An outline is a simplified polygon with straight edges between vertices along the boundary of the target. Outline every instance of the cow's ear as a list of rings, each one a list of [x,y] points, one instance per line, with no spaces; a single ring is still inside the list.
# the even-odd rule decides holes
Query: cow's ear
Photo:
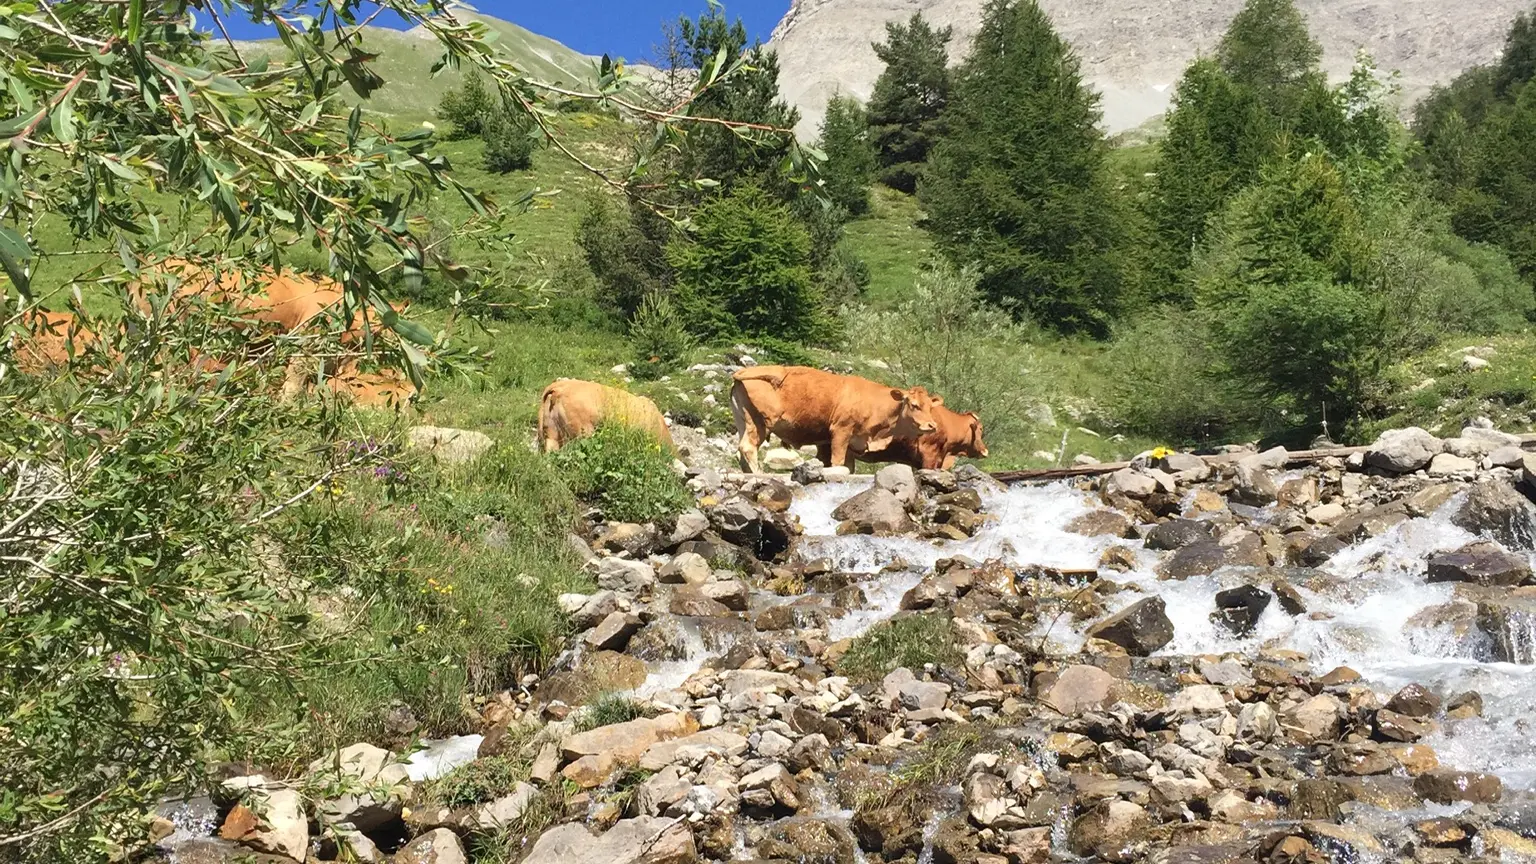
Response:
[[[942,406],[944,403],[942,396],[934,395],[931,400],[934,406]]]
[[[893,388],[890,391],[892,398],[901,403],[906,403],[910,401],[908,392],[899,389]]]

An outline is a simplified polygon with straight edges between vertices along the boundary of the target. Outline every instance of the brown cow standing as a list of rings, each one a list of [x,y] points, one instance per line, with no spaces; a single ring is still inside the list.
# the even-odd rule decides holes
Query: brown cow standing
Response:
[[[546,453],[558,450],[571,441],[592,435],[599,424],[605,421],[615,421],[651,433],[671,451],[676,449],[664,418],[654,402],[649,399],[615,388],[592,382],[574,379],[557,379],[542,392],[538,420],[538,433],[541,450]]]
[[[914,441],[897,438],[882,450],[866,454],[868,461],[894,462],[906,464],[916,469],[951,469],[959,456],[979,459],[987,457],[988,451],[982,439],[982,423],[973,412],[955,412],[942,405],[936,405],[933,414],[938,428]]]
[[[738,450],[743,470],[759,473],[757,449],[771,432],[792,448],[814,443],[823,464],[852,467],[858,454],[884,449],[895,439],[913,440],[936,429],[931,409],[943,401],[919,387],[904,391],[858,377],[839,375],[807,367],[760,366],[743,369],[735,373],[731,401],[738,440]]]

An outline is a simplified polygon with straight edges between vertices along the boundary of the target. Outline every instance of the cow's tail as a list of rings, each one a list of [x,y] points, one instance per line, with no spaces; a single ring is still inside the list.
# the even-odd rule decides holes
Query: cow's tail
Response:
[[[764,381],[776,388],[781,387],[785,378],[785,371],[780,367],[747,367],[736,372],[733,377],[736,382],[755,381]]]

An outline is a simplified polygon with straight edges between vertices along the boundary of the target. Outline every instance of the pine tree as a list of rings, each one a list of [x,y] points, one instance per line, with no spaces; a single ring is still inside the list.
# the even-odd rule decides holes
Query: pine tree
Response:
[[[976,263],[982,270],[982,288],[994,302],[1061,331],[1105,334],[1117,310],[1125,281],[1121,249],[1125,212],[1109,183],[1097,95],[1083,83],[1079,60],[1054,29],[1036,0],[989,0],[969,58],[957,70],[952,101],[944,118],[945,134],[936,142],[920,192],[940,247],[958,264]]]
[[[1500,60],[1494,70],[1494,91],[1501,97],[1512,98],[1522,86],[1536,77],[1536,12],[1518,14],[1507,34],[1505,47]]]
[[[486,114],[482,119],[480,135],[484,143],[484,163],[487,171],[500,174],[526,170],[532,166],[532,154],[536,141],[530,134],[530,124],[516,119],[522,116],[509,111]]]
[[[1188,289],[1182,275],[1190,263],[1192,252],[1203,238],[1207,222],[1232,196],[1252,182],[1269,149],[1270,126],[1251,89],[1239,85],[1212,60],[1203,59],[1191,64],[1180,81],[1168,119],[1168,133],[1159,145],[1159,165],[1148,205],[1158,246],[1153,276],[1153,300],[1188,303]]]
[[[756,43],[748,48],[746,29],[739,19],[729,24],[720,8],[714,8],[695,21],[685,17],[679,20],[679,30],[686,54],[696,70],[711,69],[719,53],[724,52],[724,69],[746,56],[746,68],[724,82],[710,88],[693,101],[689,112],[696,116],[719,118],[789,129],[799,123],[799,113],[780,98],[777,54]],[[780,141],[749,141],[731,130],[713,124],[697,124],[689,129],[683,151],[682,170],[685,176],[716,181],[726,189],[745,184],[774,189],[783,198],[792,194],[793,188],[779,178],[778,167],[790,140],[787,135]]]
[[[933,29],[919,12],[906,23],[888,22],[886,42],[873,45],[876,55],[886,65],[874,86],[868,106],[870,130],[882,182],[901,191],[913,194],[937,132],[937,123],[950,98],[951,83],[946,47],[952,36],[952,28]]]
[[[1273,116],[1284,117],[1292,111],[1300,95],[1308,86],[1323,78],[1318,65],[1322,55],[1321,48],[1308,30],[1305,19],[1292,0],[1247,0],[1245,6],[1233,19],[1218,48],[1217,56],[1223,70],[1237,83],[1253,89],[1264,106]]]
[[[828,197],[853,217],[868,212],[870,203],[869,186],[875,164],[875,155],[870,143],[866,115],[861,105],[851,97],[835,96],[828,102],[818,145],[828,159],[822,170],[822,176]]]

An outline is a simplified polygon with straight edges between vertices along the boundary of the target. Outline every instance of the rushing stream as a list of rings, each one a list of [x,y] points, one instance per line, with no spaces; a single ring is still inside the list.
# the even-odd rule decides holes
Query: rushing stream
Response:
[[[1153,572],[1164,553],[1138,548],[1136,569],[1124,574],[1103,570],[1100,577],[1135,584],[1144,593],[1124,592],[1111,598],[1111,612],[1147,595],[1161,595],[1177,635],[1159,654],[1178,655],[1238,653],[1253,657],[1266,645],[1307,653],[1316,674],[1348,665],[1385,696],[1414,681],[1447,694],[1476,689],[1485,698],[1485,719],[1462,721],[1426,740],[1446,766],[1498,774],[1510,789],[1536,789],[1536,745],[1528,727],[1536,716],[1536,666],[1494,662],[1486,635],[1453,633],[1448,626],[1408,626],[1414,615],[1453,600],[1452,585],[1425,583],[1423,561],[1428,554],[1457,549],[1475,538],[1449,523],[1454,501],[1429,518],[1408,520],[1337,555],[1323,570],[1326,584],[1297,585],[1312,614],[1293,617],[1270,603],[1251,636],[1239,639],[1210,620],[1214,592],[1240,583],[1237,574],[1220,572],[1183,581],[1160,581]],[[830,623],[829,639],[853,638],[897,611],[901,598],[938,559],[960,555],[976,560],[1000,559],[1017,566],[1035,564],[1061,568],[1094,568],[1104,550],[1114,544],[1138,547],[1140,542],[1068,533],[1065,528],[1075,518],[1099,506],[1095,499],[1065,483],[996,489],[983,494],[984,509],[995,521],[967,541],[940,543],[906,537],[836,536],[832,509],[869,486],[867,479],[813,485],[799,491],[791,510],[806,531],[798,549],[802,559],[829,558],[837,570],[878,574],[862,584],[869,604]],[[709,659],[701,644],[690,658],[656,667],[641,692],[657,692],[675,687]],[[1065,619],[1055,623],[1049,637],[1062,653],[1079,649],[1083,635]],[[1536,621],[1529,622],[1505,637],[1515,644],[1536,645]],[[765,595],[761,603],[783,602]],[[908,566],[886,569],[896,561]]]

